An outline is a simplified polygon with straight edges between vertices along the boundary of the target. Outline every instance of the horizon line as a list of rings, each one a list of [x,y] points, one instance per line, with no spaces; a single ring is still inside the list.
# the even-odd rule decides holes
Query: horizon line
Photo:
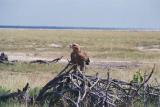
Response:
[[[6,28],[10,29],[8,28],[24,29],[64,29],[73,30],[71,29],[76,30],[76,29],[79,30],[123,30],[138,31],[160,31],[160,28],[146,28],[138,27],[140,28],[136,27],[125,27],[127,28],[121,27],[83,27],[79,26],[81,27],[76,26],[78,27],[72,26],[38,26],[24,25],[0,25],[0,28]]]

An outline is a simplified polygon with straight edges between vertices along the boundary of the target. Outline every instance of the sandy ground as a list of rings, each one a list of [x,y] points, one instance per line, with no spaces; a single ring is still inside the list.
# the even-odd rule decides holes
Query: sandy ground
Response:
[[[160,45],[152,45],[150,46],[141,46],[137,47],[137,50],[145,52],[160,52]]]
[[[151,64],[158,63],[160,62],[154,62],[138,61],[127,61],[117,60],[112,61],[104,59],[98,59],[90,58],[91,62],[89,66],[89,67],[93,67],[106,69],[115,68],[121,69],[134,68],[140,67],[142,65],[147,64]],[[39,55],[32,53],[15,52],[14,52],[5,52],[8,56],[9,60],[13,61],[11,60],[26,61],[31,61],[40,59],[43,60],[52,60],[61,56],[62,55],[57,56],[59,55],[45,56]],[[68,63],[68,59],[65,57],[63,57],[59,62],[59,63],[63,63],[64,64]]]

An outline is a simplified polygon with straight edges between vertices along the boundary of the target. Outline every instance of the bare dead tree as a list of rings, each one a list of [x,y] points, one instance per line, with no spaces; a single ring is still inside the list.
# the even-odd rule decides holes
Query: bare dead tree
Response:
[[[155,68],[155,65],[149,75],[145,77],[147,78],[141,83],[137,83],[127,82],[116,79],[111,78],[109,74],[110,73],[108,73],[106,78],[100,78],[98,74],[98,73],[94,76],[90,76],[86,75],[81,71],[79,69],[75,69],[77,65],[73,65],[69,63],[66,66],[60,73],[46,84],[39,92],[34,101],[30,99],[28,103],[35,102],[41,105],[46,104],[50,107],[115,107],[119,106],[120,107],[131,106],[134,101],[138,98],[143,98],[144,92],[147,99],[150,96],[155,96],[159,98],[160,89],[153,87],[149,86],[148,82],[154,72]],[[18,97],[20,95],[25,95],[21,93],[25,93],[27,89],[28,85],[20,92],[11,93],[7,95],[0,96],[0,100],[5,99],[13,98],[14,97]],[[145,90],[143,90],[144,85],[146,86]]]

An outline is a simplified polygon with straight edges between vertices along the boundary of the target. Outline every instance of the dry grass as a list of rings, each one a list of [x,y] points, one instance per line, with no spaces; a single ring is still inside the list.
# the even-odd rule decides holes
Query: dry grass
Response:
[[[35,64],[21,63],[17,63],[14,65],[10,65],[0,64],[0,86],[4,87],[8,89],[15,90],[18,88],[23,88],[24,86],[27,82],[30,83],[31,88],[37,87],[41,87],[43,86],[50,80],[59,72],[61,71],[64,66],[65,65],[57,64],[52,64],[48,65],[42,64]]]
[[[21,89],[24,87],[27,82],[30,83],[30,87],[33,89],[35,87],[40,87],[44,86],[47,82],[53,78],[55,74],[49,73],[41,73],[43,72],[38,73],[34,72],[35,73],[21,73],[13,72],[1,71],[0,74],[0,82],[1,86],[7,88],[7,89],[11,89],[13,91],[17,90],[18,88]]]
[[[25,52],[33,52],[37,54],[43,55],[49,53],[51,53],[48,55],[55,54],[55,52],[59,52],[59,54],[66,56],[68,56],[70,51],[67,46],[71,43],[75,42],[81,44],[82,48],[88,52],[92,58],[102,58],[115,60],[119,59],[120,60],[156,60],[160,59],[160,51],[157,52],[153,51],[141,51],[136,48],[139,46],[146,46],[160,45],[160,32],[141,32],[119,31],[97,31],[91,30],[93,31],[85,30],[14,30],[8,30],[1,29],[0,32],[0,50],[4,51]],[[62,46],[61,48],[55,48],[48,46],[53,43],[58,44]]]
[[[141,75],[143,76],[145,72],[148,74],[151,72],[154,65],[152,64],[145,64],[137,68],[121,69],[111,68],[110,70],[106,69],[102,69],[98,68],[99,69],[93,68],[91,68],[87,69],[86,73],[89,75],[96,75],[97,71],[98,72],[100,77],[105,78],[107,78],[107,73],[109,72],[111,78],[118,79],[126,81],[131,81],[133,79],[133,75],[138,71],[140,71]],[[157,79],[157,82],[160,83],[160,78],[159,80],[160,72],[159,74],[160,65],[158,64],[156,64],[156,68],[152,77],[150,80],[150,83],[154,83],[156,82],[155,79]]]
[[[33,53],[37,55],[45,57],[54,56],[58,56],[58,57],[62,55],[68,57],[70,52],[70,50],[68,47],[69,44],[75,42],[81,44],[83,50],[86,50],[89,54],[91,58],[99,59],[110,60],[124,60],[153,61],[157,62],[160,61],[160,51],[141,51],[136,48],[140,46],[144,46],[148,47],[151,46],[156,45],[160,46],[160,32],[141,32],[119,31],[105,31],[71,30],[18,30],[0,29],[0,51],[19,52],[29,53]],[[28,82],[30,83],[31,87],[42,86],[54,76],[62,69],[62,65],[53,66],[43,65],[16,64],[18,65],[10,66],[4,65],[0,65],[0,83],[1,85],[10,89],[16,90],[17,88],[21,88]],[[110,71],[111,77],[116,78],[123,80],[130,81],[134,73],[140,69],[142,70],[142,75],[144,71],[150,71],[153,65],[145,65],[141,68],[129,69],[125,71],[121,70],[114,69]],[[87,70],[87,74],[92,75],[99,71],[100,76],[105,77],[107,76],[107,69],[100,69],[92,68]],[[159,69],[159,65],[157,65],[156,71],[152,78],[151,82],[156,78],[160,77]],[[53,43],[58,44],[62,46],[61,48],[55,48],[48,46]],[[160,83],[159,78],[158,81]]]
[[[64,65],[58,64],[54,67],[46,65],[33,65],[23,64],[23,67],[15,67],[18,65],[11,65],[7,67],[5,66],[0,65],[0,82],[1,86],[12,90],[12,91],[18,89],[16,88],[21,88],[28,82],[30,83],[31,87],[32,88],[36,87],[40,87],[44,86],[47,82],[53,78],[63,69]],[[113,68],[108,71],[108,69],[96,68],[94,67],[90,68],[90,67],[86,70],[86,74],[89,75],[94,75],[98,72],[100,77],[105,78],[107,78],[107,72],[111,73],[110,74],[110,77],[113,78],[122,80],[127,81],[131,81],[133,78],[133,74],[134,76],[135,72],[140,70],[142,75],[143,75],[145,71],[148,73],[150,73],[153,67],[153,65],[148,64],[144,64],[144,65],[138,68],[130,68],[125,70],[117,69]],[[156,84],[155,78],[156,80],[157,78],[157,82],[160,83],[159,75],[160,77],[159,68],[160,70],[159,65],[157,63],[155,72],[153,75],[150,81],[148,81],[152,84]],[[47,66],[49,67],[44,67]],[[28,66],[28,70],[27,68]]]

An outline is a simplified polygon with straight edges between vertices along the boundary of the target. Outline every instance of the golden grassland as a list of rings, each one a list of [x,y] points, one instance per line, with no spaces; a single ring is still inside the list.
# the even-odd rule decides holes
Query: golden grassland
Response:
[[[7,30],[1,29],[0,32],[0,50],[2,51],[25,52],[33,52],[38,54],[50,52],[56,52],[65,56],[68,55],[69,51],[70,51],[68,47],[69,44],[74,42],[79,43],[82,47],[82,49],[86,50],[92,58],[99,58],[115,60],[119,59],[124,60],[158,60],[160,57],[160,51],[156,52],[155,51],[139,50],[138,47],[151,47],[156,45],[159,49],[160,47],[160,32],[149,32],[143,31],[139,32],[127,31],[116,31],[90,30],[92,31],[86,30],[19,30],[11,29],[13,30],[5,29]],[[54,48],[50,46],[52,43],[61,45],[62,47],[58,48]]]
[[[33,53],[46,57],[51,55],[58,56],[62,55],[69,58],[70,49],[68,47],[69,44],[75,42],[80,44],[83,50],[87,51],[91,58],[97,59],[112,60],[123,60],[135,61],[160,62],[160,51],[157,49],[160,49],[160,32],[147,32],[143,31],[139,32],[127,31],[116,31],[90,30],[92,31],[86,30],[27,30],[5,29],[0,29],[0,51],[14,52]],[[54,77],[65,65],[58,64],[48,65],[29,64],[23,63],[18,63],[15,65],[8,65],[0,64],[0,85],[9,89],[15,90],[18,88],[22,88],[28,81],[32,87],[40,87],[44,85],[48,81]],[[109,71],[107,69],[95,68],[88,68],[85,74],[91,75],[95,75],[97,71],[101,77],[106,77],[108,72],[110,72],[111,77],[127,81],[131,80],[134,73],[140,69],[141,69],[142,75],[145,71],[150,72],[154,64],[147,64],[137,68],[124,70],[116,69],[112,69]],[[160,77],[159,68],[160,63],[156,63],[156,70],[150,82],[155,84],[156,77],[160,83],[159,75]],[[49,46],[54,43],[62,47],[56,48]],[[137,47],[147,47],[147,50],[140,49]],[[155,48],[156,45],[156,51],[149,48]]]

